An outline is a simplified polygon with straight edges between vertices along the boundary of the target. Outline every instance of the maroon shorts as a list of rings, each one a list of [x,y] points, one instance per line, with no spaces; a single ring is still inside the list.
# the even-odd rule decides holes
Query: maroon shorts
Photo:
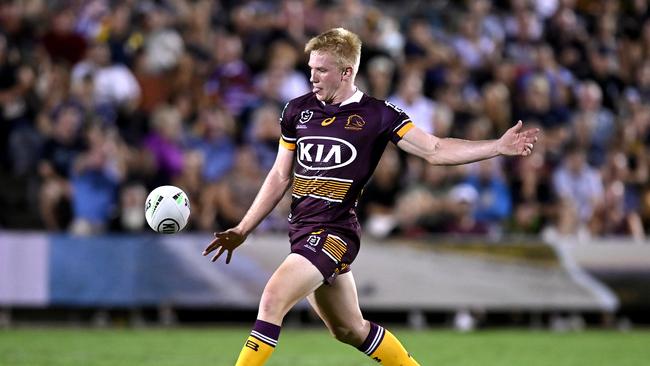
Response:
[[[360,244],[360,240],[357,228],[350,228],[350,230],[326,227],[306,227],[290,230],[289,234],[291,245],[291,252],[301,255],[307,259],[320,271],[324,278],[325,284],[332,284],[337,275],[345,273],[350,271],[350,266],[358,254]]]

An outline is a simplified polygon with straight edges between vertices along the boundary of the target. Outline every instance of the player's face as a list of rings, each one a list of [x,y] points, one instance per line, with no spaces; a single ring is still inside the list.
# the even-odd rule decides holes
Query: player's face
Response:
[[[334,56],[327,52],[311,51],[310,58],[308,64],[311,70],[311,74],[310,81],[313,87],[312,90],[315,94],[317,99],[326,103],[338,102],[336,98],[340,91],[343,79],[343,71],[337,64]]]

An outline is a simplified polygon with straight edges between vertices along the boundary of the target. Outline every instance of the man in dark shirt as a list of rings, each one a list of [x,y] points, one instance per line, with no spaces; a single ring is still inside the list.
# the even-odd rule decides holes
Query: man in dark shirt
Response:
[[[58,211],[58,207],[61,202],[69,203],[72,197],[72,188],[69,180],[74,162],[84,148],[84,144],[80,137],[80,132],[83,121],[82,111],[79,106],[71,103],[65,103],[57,108],[53,116],[53,122],[52,135],[43,143],[38,170],[41,180],[40,195],[39,200],[41,216],[46,229],[54,231],[59,230],[68,224],[62,220]]]
[[[439,138],[419,130],[401,109],[391,104],[365,95],[354,84],[359,65],[361,42],[357,35],[339,27],[325,32],[309,41],[304,50],[310,54],[312,92],[291,101],[285,106],[280,122],[282,134],[276,160],[250,209],[237,227],[215,234],[215,238],[204,251],[204,256],[219,248],[213,261],[227,250],[226,264],[230,261],[232,252],[278,203],[293,180],[292,191],[293,200],[290,220],[291,253],[268,281],[261,299],[257,321],[239,356],[236,366],[262,366],[270,356],[278,340],[282,320],[291,307],[305,297],[337,339],[354,346],[383,365],[419,365],[389,331],[364,319],[360,310],[351,265],[359,250],[359,226],[355,210],[358,197],[371,176],[388,142],[433,164],[453,165],[466,163],[503,155],[530,155],[538,130],[521,131],[521,122],[510,129],[498,140],[472,141]]]

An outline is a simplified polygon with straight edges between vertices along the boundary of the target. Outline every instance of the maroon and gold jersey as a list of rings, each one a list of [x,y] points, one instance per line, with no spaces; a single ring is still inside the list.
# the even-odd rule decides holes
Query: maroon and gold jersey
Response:
[[[295,152],[294,172],[292,192],[293,200],[289,219],[292,228],[323,225],[340,226],[358,225],[355,209],[360,194],[373,173],[388,142],[391,141],[396,144],[413,125],[409,117],[400,109],[390,103],[373,98],[357,91],[353,96],[339,105],[325,105],[312,93],[294,99],[285,106],[280,120],[282,136],[279,143],[286,148]]]

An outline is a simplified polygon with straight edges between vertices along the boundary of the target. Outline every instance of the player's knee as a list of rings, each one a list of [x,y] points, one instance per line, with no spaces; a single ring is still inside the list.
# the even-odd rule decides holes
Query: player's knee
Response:
[[[341,325],[330,328],[330,332],[338,341],[355,346],[357,346],[363,342],[364,338],[362,330],[362,326]]]
[[[260,317],[265,318],[283,318],[287,310],[286,307],[286,303],[280,295],[272,291],[265,291],[262,297],[260,302],[259,311]]]

